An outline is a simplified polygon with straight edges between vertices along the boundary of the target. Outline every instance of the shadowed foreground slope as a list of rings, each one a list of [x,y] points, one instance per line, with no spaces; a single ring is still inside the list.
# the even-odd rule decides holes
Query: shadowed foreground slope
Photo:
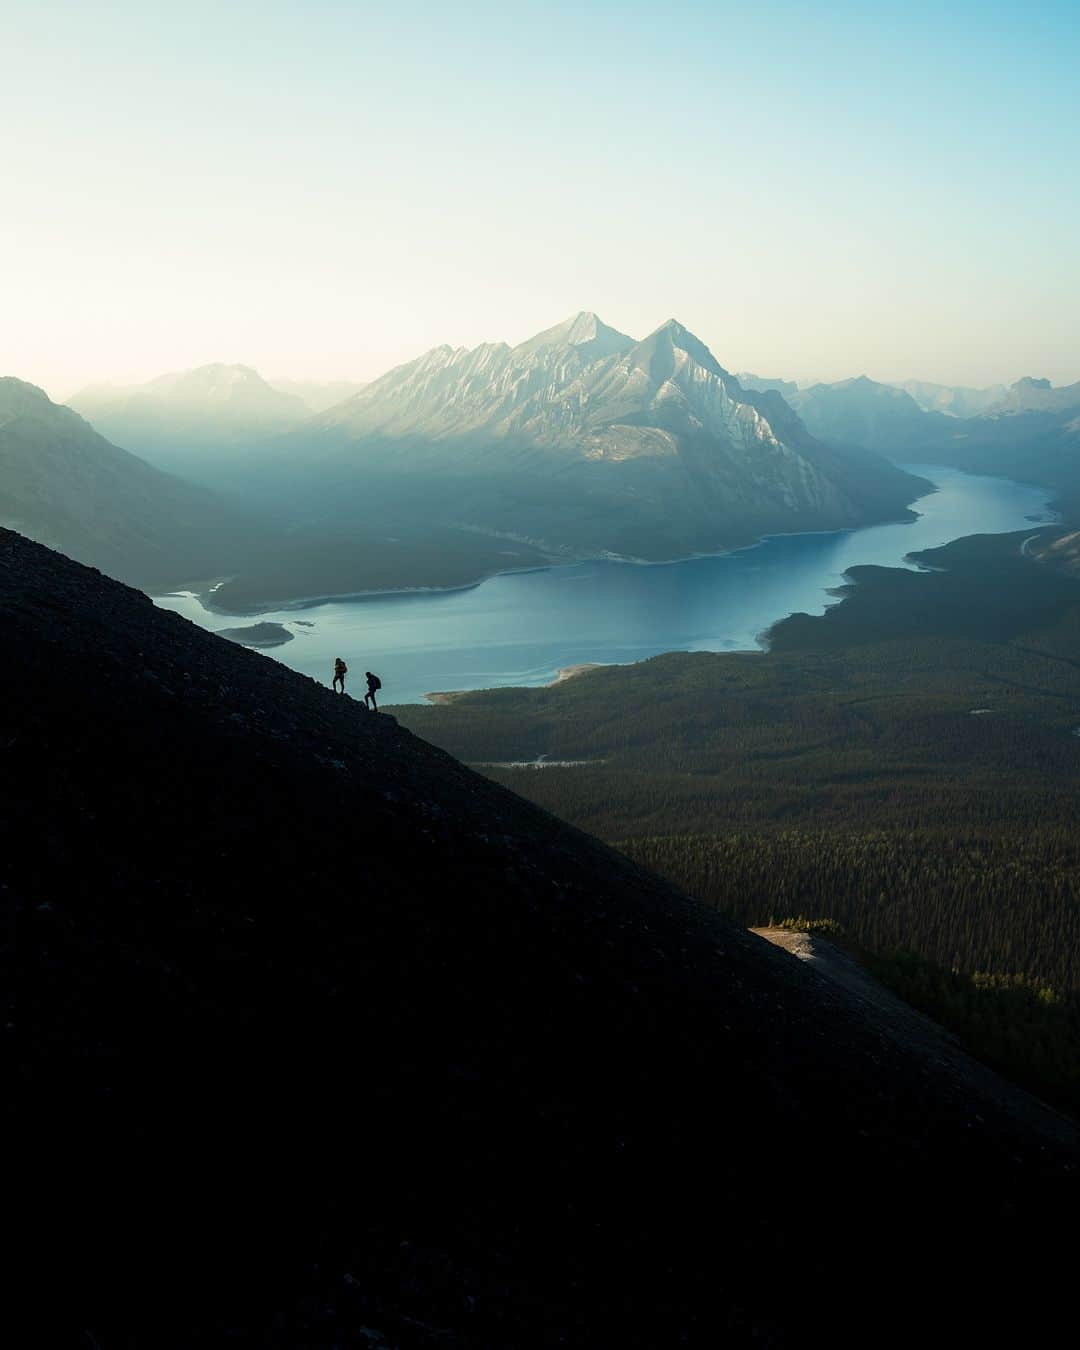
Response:
[[[31,1121],[45,1309],[78,1345],[475,1346],[806,1344],[818,1333],[882,1343],[895,1328],[997,1325],[1010,1313],[1036,1327],[1065,1269],[1053,1222],[1072,1210],[1063,1182],[1080,1157],[1071,1127],[1011,1089],[986,1091],[866,1022],[860,1006],[760,940],[728,926],[634,866],[395,726],[263,657],[212,637],[133,592],[11,533],[0,531],[0,882],[23,917],[33,982],[23,1013],[35,1101]]]

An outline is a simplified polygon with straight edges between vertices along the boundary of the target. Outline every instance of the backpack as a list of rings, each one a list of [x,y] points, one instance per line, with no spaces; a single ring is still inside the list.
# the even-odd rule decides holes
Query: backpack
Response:
[[[370,683],[372,690],[377,690],[381,689],[382,685],[380,678],[376,675],[372,675]]]

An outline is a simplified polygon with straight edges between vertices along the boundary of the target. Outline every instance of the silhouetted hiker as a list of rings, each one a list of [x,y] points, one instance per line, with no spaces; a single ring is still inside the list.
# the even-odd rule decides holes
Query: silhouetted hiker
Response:
[[[340,692],[345,693],[345,677],[348,669],[344,661],[339,657],[335,659],[334,668],[334,675],[332,684],[332,688],[336,691],[340,682]]]
[[[372,710],[377,712],[376,693],[381,687],[381,679],[369,671],[365,673],[367,681],[367,692],[365,695],[365,704]]]

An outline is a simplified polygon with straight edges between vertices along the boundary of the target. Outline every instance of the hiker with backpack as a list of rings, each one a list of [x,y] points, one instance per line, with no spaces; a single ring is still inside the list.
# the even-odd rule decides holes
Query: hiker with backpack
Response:
[[[379,677],[371,672],[365,672],[367,683],[367,692],[365,695],[365,703],[369,710],[378,711],[376,699],[376,693],[381,687],[381,681]]]
[[[334,674],[332,684],[333,691],[337,692],[340,683],[340,691],[343,695],[345,691],[345,678],[348,668],[342,658],[338,657],[334,663]]]

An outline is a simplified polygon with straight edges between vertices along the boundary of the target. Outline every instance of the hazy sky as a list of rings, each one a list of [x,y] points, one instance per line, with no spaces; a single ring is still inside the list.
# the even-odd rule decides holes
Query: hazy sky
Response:
[[[91,379],[139,379],[212,360],[245,361],[270,376],[366,378],[439,342],[517,341],[583,308],[638,336],[675,315],[730,368],[795,378],[914,377],[981,384],[1036,374],[1066,383],[1080,378],[1080,3],[635,3],[277,2],[0,0],[0,371],[36,381],[60,398]]]

